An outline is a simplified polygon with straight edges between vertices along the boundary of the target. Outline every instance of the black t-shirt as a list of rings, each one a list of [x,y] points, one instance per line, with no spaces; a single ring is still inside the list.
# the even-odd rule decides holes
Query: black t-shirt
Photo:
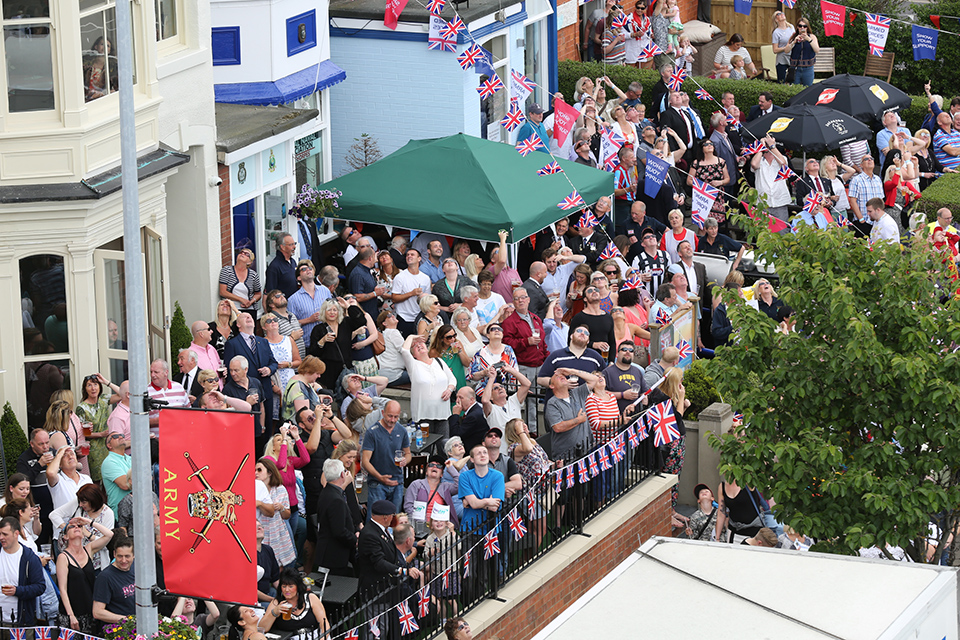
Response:
[[[30,481],[31,486],[46,486],[45,467],[39,464],[39,457],[29,446],[26,450],[22,452],[17,461],[16,468],[17,472],[25,474]]]
[[[260,408],[265,395],[261,383],[248,373],[247,380],[249,388],[245,389],[228,376],[223,388],[223,394],[229,397],[245,401],[250,394],[256,392],[260,401],[251,405],[251,410],[254,414],[255,430],[256,435],[262,435],[262,427],[260,421]]]
[[[134,569],[132,565],[129,571],[121,571],[111,564],[100,573],[95,582],[93,597],[94,601],[104,603],[106,610],[117,615],[128,616],[136,615],[135,598],[135,578]]]
[[[273,585],[271,584],[279,579],[280,569],[273,550],[268,544],[262,544],[261,549],[257,551],[257,564],[264,569],[264,575],[257,584],[258,591],[268,594]]]
[[[704,253],[722,256],[728,259],[731,254],[735,254],[740,251],[741,243],[723,234],[718,233],[712,246],[707,240],[705,235],[698,244],[697,250]]]
[[[608,359],[612,359],[615,355],[616,349],[616,342],[613,319],[609,314],[591,315],[584,312],[580,312],[574,317],[570,323],[570,328],[571,334],[578,326],[585,325],[588,327],[590,334],[590,348],[597,349],[593,345],[598,342],[606,342],[609,346]]]

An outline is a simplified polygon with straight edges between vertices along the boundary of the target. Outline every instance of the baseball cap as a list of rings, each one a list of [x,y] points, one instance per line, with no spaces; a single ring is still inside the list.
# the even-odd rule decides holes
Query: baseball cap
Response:
[[[544,114],[544,109],[538,104],[533,102],[527,109],[527,113],[538,114]]]

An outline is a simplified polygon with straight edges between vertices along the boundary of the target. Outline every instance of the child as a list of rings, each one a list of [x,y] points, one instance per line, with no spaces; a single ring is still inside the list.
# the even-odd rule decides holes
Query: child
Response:
[[[731,59],[731,68],[729,78],[732,80],[745,80],[747,77],[744,67],[745,65],[743,57],[739,55],[734,55]]]
[[[666,3],[662,11],[662,15],[669,21],[668,29],[672,29],[681,32],[683,31],[683,25],[680,21],[680,14],[677,0],[666,0]],[[668,44],[667,53],[679,54],[679,45],[679,34],[668,34]]]
[[[677,53],[676,64],[677,68],[685,68],[688,75],[692,75],[692,65],[695,60],[694,55],[698,53],[697,49],[691,45],[690,38],[684,35],[679,37],[679,48]]]
[[[449,520],[449,511],[435,505],[431,514],[430,523],[431,532],[425,540],[425,557],[429,563],[429,581],[441,577],[432,584],[431,592],[439,604],[441,617],[453,617],[457,615],[457,598],[460,594],[460,575],[457,561],[460,555],[460,546],[454,525]],[[441,575],[447,567],[451,568],[446,588]]]

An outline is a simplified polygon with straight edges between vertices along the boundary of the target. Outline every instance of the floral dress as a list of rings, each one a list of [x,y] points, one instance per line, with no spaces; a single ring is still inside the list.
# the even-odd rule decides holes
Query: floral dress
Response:
[[[537,483],[550,467],[551,461],[544,449],[534,441],[533,450],[522,458],[517,464],[523,483],[523,491],[529,491]],[[549,482],[536,492],[537,496],[541,498],[537,503],[533,513],[527,513],[530,517],[537,519],[545,516],[550,507],[549,500],[543,500],[548,494]],[[514,451],[521,444],[517,442],[509,446],[507,455],[515,460]],[[530,510],[525,496],[522,502],[524,511]]]
[[[277,362],[292,362],[292,353],[291,338],[288,336],[282,336],[281,342],[277,343],[268,342],[272,353]],[[277,370],[273,375],[277,382],[277,386],[282,390],[286,390],[287,384],[296,372],[293,368],[280,369],[279,366]],[[274,402],[273,405],[273,418],[276,419],[279,417],[281,403]]]
[[[715,164],[702,164],[698,161],[694,161],[693,166],[696,170],[696,177],[703,182],[708,183],[714,180],[723,180],[723,176],[725,165],[725,161],[721,158],[717,158],[718,162]],[[710,213],[710,217],[716,219],[718,223],[723,223],[726,218],[726,202],[722,194],[715,199]]]
[[[100,433],[107,430],[107,420],[111,411],[108,401],[108,395],[102,395],[93,406],[84,401],[79,403],[75,412],[82,422],[91,423],[93,433]],[[106,438],[89,439],[90,451],[87,457],[91,479],[98,483],[101,479],[101,465],[107,454]]]
[[[290,508],[289,498],[286,488],[282,485],[270,489],[270,498],[273,504],[278,507],[272,517],[267,517],[258,510],[257,518],[264,528],[264,543],[268,544],[274,551],[277,560],[282,567],[295,562],[296,554],[290,532],[281,514],[282,508]]]

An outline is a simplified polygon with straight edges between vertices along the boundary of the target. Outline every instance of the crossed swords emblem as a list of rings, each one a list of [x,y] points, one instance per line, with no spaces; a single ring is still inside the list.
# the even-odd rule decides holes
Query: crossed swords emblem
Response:
[[[191,516],[208,520],[201,530],[190,529],[197,537],[190,549],[190,553],[194,553],[201,542],[211,543],[207,535],[209,531],[215,522],[221,522],[227,527],[242,550],[248,562],[252,562],[251,556],[244,546],[233,525],[236,520],[235,507],[243,504],[244,500],[243,496],[234,493],[232,489],[244,465],[249,457],[249,453],[244,456],[229,486],[223,491],[215,491],[202,474],[209,466],[199,467],[185,450],[184,455],[193,471],[187,478],[188,481],[197,478],[205,489],[195,493],[188,494],[188,510]]]

